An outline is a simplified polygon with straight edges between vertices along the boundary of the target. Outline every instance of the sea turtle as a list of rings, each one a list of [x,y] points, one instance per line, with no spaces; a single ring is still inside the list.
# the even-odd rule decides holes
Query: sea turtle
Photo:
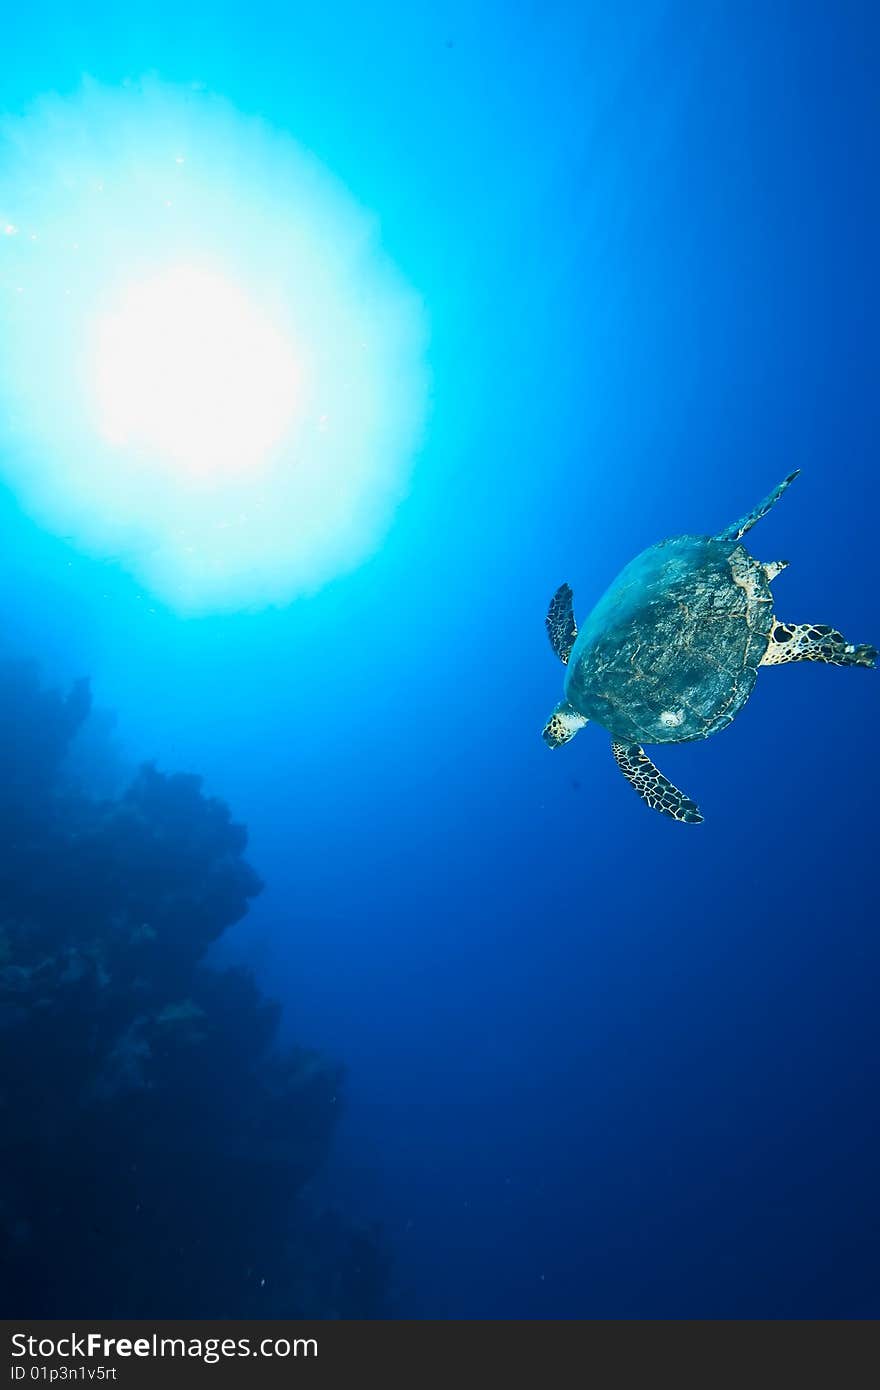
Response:
[[[794,471],[758,507],[714,536],[679,536],[652,546],[627,565],[596,605],[580,631],[575,623],[571,587],[562,584],[552,599],[545,624],[554,650],[567,667],[563,700],[553,709],[542,736],[553,750],[565,744],[592,719],[612,735],[612,752],[622,772],[650,807],[681,822],[699,823],[703,818],[696,804],[668,781],[645,755],[642,744],[681,742],[705,738],[730,724],[752,694],[758,667],[808,659],[844,666],[874,667],[878,655],[875,646],[849,644],[837,630],[827,626],[783,623],[777,619],[770,584],[788,562],[760,563],[749,554],[740,539],[770,510],[797,475]]]

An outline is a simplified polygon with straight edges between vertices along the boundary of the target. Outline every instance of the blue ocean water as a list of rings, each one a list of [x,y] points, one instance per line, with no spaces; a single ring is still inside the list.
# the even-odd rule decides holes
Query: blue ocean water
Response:
[[[783,619],[835,624],[855,643],[879,640],[876,565],[878,394],[877,12],[871,4],[727,3],[353,5],[38,6],[4,20],[3,108],[18,111],[40,92],[72,89],[84,72],[109,85],[152,69],[170,82],[196,81],[295,136],[379,219],[383,247],[423,301],[429,330],[430,413],[408,491],[379,550],[308,598],[261,611],[186,618],[150,603],[122,563],[96,559],[36,525],[10,490],[1,503],[4,649],[38,661],[48,688],[88,676],[96,709],[114,711],[121,760],[198,774],[248,830],[247,857],[266,887],[212,949],[216,966],[244,963],[281,1007],[281,1037],[342,1064],[334,1137],[309,1179],[309,1199],[372,1231],[385,1254],[382,1296],[303,1307],[410,1317],[859,1317],[879,1314],[878,1075],[875,740],[877,677],[810,663],[765,671],[737,723],[714,740],[664,749],[656,761],[702,806],[705,824],[687,828],[648,814],[624,782],[597,727],[551,756],[539,735],[563,682],[542,627],[549,596],[566,579],[583,614],[632,555],[668,534],[715,532],[797,467],[803,475],[751,537],[758,557],[792,562],[774,585]],[[9,1210],[7,1235],[30,1269],[30,1313],[46,1310],[34,1212]],[[263,1306],[224,1292],[215,1311],[233,1317]],[[213,1264],[192,1247],[180,1254],[209,1286]],[[231,1069],[227,1102],[235,1110],[249,1081]],[[173,1156],[165,1165],[169,1203],[180,1194]],[[167,1315],[212,1311],[182,1298]],[[255,1201],[242,1166],[240,1201]],[[209,1144],[198,1161],[210,1190]]]

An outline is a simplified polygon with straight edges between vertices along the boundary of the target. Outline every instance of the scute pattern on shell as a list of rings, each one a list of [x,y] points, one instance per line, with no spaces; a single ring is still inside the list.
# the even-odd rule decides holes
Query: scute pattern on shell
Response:
[[[687,536],[659,543],[637,557],[620,574],[582,626],[570,656],[565,685],[566,697],[579,712],[605,726],[624,746],[703,739],[733,721],[753,689],[773,623],[772,598],[766,573],[739,542]],[[672,726],[662,715],[671,710],[683,712],[682,722]]]

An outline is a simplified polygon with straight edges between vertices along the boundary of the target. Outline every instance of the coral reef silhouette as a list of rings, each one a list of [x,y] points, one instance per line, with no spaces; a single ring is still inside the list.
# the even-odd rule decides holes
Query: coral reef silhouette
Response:
[[[65,759],[91,708],[88,682],[78,682],[66,696],[44,688],[32,665],[0,663],[0,1303],[8,1317],[381,1317],[387,1268],[379,1239],[312,1195],[309,1185],[326,1160],[339,1109],[340,1068],[313,1051],[278,1048],[278,1006],[262,997],[247,971],[213,969],[204,962],[206,948],[245,913],[263,885],[244,857],[247,835],[222,802],[205,794],[199,777],[141,768],[121,797],[97,798],[63,775]]]

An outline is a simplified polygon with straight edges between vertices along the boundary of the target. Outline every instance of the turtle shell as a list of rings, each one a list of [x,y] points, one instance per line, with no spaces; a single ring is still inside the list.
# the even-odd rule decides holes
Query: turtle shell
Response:
[[[769,584],[763,569],[737,541],[685,536],[661,542],[638,555],[619,575],[582,625],[568,662],[565,696],[577,711],[608,729],[616,739],[630,743],[668,743],[704,738],[731,723],[754,688],[759,663],[766,650],[773,621],[773,607]]]

